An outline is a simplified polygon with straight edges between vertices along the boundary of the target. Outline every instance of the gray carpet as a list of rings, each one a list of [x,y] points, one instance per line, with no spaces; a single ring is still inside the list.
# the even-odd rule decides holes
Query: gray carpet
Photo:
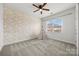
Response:
[[[13,44],[9,45],[3,47],[2,51],[0,53],[1,56],[75,56],[76,54],[76,46],[75,45],[62,42],[49,39],[50,40],[43,40],[33,39],[35,40],[30,40],[26,41]]]

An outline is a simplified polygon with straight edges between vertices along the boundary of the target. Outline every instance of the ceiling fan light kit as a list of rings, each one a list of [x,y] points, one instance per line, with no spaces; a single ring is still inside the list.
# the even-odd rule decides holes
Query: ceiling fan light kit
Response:
[[[39,5],[31,4],[35,7],[39,9],[36,10],[32,12],[35,12],[40,11],[41,15],[43,12],[43,10],[48,11],[50,10],[46,8],[43,7],[48,3],[44,3]]]

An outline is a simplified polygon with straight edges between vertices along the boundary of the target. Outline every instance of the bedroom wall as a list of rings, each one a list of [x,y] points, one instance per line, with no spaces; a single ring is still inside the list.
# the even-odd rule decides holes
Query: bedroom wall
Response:
[[[78,30],[79,28],[79,2],[78,4]],[[78,56],[79,54],[79,29],[78,31]]]
[[[50,20],[54,18],[58,18],[62,20],[63,20],[63,28],[62,32],[46,32],[46,29],[44,29],[46,33],[43,35],[45,35],[49,38],[52,39],[66,42],[74,44],[76,44],[76,40],[75,31],[76,33],[75,28],[75,8],[70,8],[70,9],[63,11],[53,15],[46,17],[42,18],[43,22],[43,24],[44,26],[42,27],[46,27],[45,23],[46,25],[46,21]]]
[[[76,12],[76,38],[77,44],[76,42],[77,48],[77,55],[79,55],[79,28],[78,30],[79,26],[78,27],[79,23],[79,4],[77,2],[76,6],[76,10],[75,8]]]
[[[79,57],[79,3],[77,4],[76,5],[76,26],[77,34],[76,32],[77,38],[77,54]]]
[[[3,4],[0,4],[0,51],[2,49],[3,45]]]
[[[40,19],[38,19],[27,14],[21,11],[11,7],[5,6],[4,11],[4,45],[6,45],[18,42],[26,40],[35,39],[33,38],[38,38],[40,34],[41,27],[41,23]]]

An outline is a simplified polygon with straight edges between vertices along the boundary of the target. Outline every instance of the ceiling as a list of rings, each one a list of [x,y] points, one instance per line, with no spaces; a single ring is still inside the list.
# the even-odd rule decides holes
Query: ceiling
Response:
[[[23,11],[24,13],[28,13],[28,14],[33,16],[34,17],[40,18],[48,16],[52,14],[54,14],[58,12],[60,12],[67,9],[75,6],[77,4],[73,3],[49,3],[44,7],[50,9],[50,11],[43,11],[43,12],[42,16],[39,11],[38,11],[34,13],[33,11],[37,9],[36,7],[32,6],[32,3],[7,3],[6,6],[10,6],[19,10]]]

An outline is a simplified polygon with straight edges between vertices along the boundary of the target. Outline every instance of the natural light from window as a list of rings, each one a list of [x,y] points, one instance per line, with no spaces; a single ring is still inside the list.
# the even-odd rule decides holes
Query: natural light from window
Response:
[[[47,31],[50,32],[61,32],[62,30],[63,24],[63,20],[62,20],[58,18],[53,18],[55,19],[49,20],[47,22]]]

